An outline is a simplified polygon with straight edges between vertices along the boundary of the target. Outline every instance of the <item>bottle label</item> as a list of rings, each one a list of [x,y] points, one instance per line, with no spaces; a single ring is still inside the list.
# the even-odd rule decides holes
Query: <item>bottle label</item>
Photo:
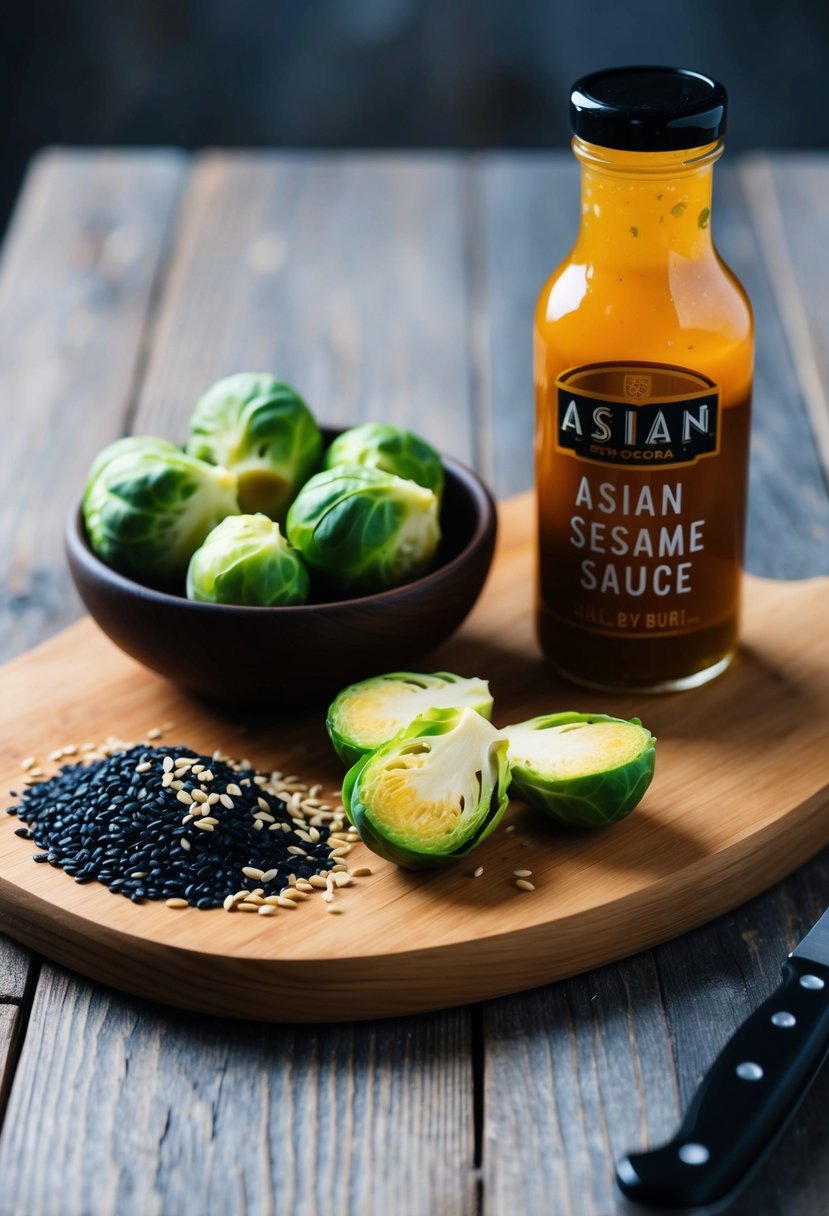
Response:
[[[556,427],[556,449],[583,461],[646,470],[696,464],[700,459],[718,454],[720,445],[720,420],[719,395],[716,385],[704,375],[687,369],[659,364],[622,364],[606,362],[570,369],[556,381],[557,412]]]
[[[656,363],[599,362],[568,370],[555,381],[544,425],[553,449],[554,464],[547,463],[538,482],[541,554],[540,589],[548,613],[591,633],[643,637],[690,633],[733,619],[739,595],[748,407],[723,409],[719,386],[698,371]]]

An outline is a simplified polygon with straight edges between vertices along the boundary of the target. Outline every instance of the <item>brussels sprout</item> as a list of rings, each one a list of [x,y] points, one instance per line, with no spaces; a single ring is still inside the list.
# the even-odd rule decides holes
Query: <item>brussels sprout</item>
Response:
[[[433,491],[440,501],[444,483],[444,472],[440,457],[433,447],[414,433],[388,424],[366,423],[346,431],[333,441],[325,456],[324,467],[329,469],[342,464],[369,466],[414,482]]]
[[[228,468],[238,476],[240,509],[247,513],[263,512],[275,519],[283,521],[289,505],[298,489],[319,463],[322,447],[321,433],[308,407],[293,388],[269,374],[240,373],[216,382],[197,402],[190,423],[190,438],[186,450],[196,457]]]
[[[139,437],[120,440],[101,452],[94,463],[81,505],[90,546],[103,561],[125,574],[158,582],[184,576],[191,555],[220,520],[238,512],[235,477],[225,469],[209,465],[160,440],[151,441]]]
[[[326,726],[335,749],[346,764],[353,765],[364,755],[388,741],[425,711],[435,708],[469,708],[491,720],[493,702],[487,681],[476,678],[463,678],[450,673],[423,674],[407,672],[396,672],[367,679],[349,686],[340,692],[328,710]]]
[[[424,572],[433,558],[439,542],[438,501],[433,492],[414,483],[369,467],[341,466],[314,475],[304,486],[288,511],[287,536],[312,568],[321,570],[336,587],[356,592],[379,591],[407,582]]]
[[[530,805],[567,824],[580,827],[599,827],[622,819],[639,803],[651,781],[654,769],[656,740],[637,717],[628,721],[603,715],[565,712],[538,717],[505,728],[503,732],[509,742],[509,759],[512,775],[511,791]]]
[[[465,856],[494,830],[506,809],[509,778],[506,739],[474,709],[434,709],[422,715],[390,741],[357,762],[347,773],[343,788],[343,805],[365,844],[376,853],[397,864],[415,870],[449,863]]]
[[[187,573],[187,598],[197,601],[241,605],[266,606],[301,604],[307,600],[309,577],[301,558],[282,535],[279,526],[263,514],[229,516],[210,532],[202,545],[192,556]]]

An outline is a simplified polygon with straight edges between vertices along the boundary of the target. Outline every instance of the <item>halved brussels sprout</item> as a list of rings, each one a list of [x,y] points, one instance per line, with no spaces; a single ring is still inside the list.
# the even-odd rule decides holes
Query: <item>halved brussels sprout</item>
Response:
[[[324,458],[324,468],[331,468],[343,464],[368,466],[412,481],[433,491],[440,501],[444,483],[444,470],[439,454],[430,444],[412,432],[389,424],[366,423],[347,430],[334,440]]]
[[[433,492],[414,483],[369,467],[340,466],[315,475],[305,484],[291,506],[287,520],[287,536],[312,568],[320,570],[337,587],[357,593],[383,590],[413,580],[427,569],[439,544],[438,500]]]
[[[506,809],[509,778],[506,738],[479,714],[467,708],[433,710],[419,717],[389,742],[361,759],[347,773],[343,788],[343,804],[364,843],[377,854],[405,868],[421,869],[450,863],[464,857],[494,830]]]
[[[226,470],[200,461],[164,441],[137,437],[119,440],[102,451],[95,460],[81,505],[88,538],[95,553],[107,564],[126,574],[156,582],[184,577],[190,558],[206,536],[226,516],[238,513],[235,476]]]
[[[639,803],[651,781],[654,769],[656,740],[637,718],[626,720],[595,714],[564,712],[539,717],[505,728],[503,732],[509,742],[509,759],[512,776],[511,793],[561,822],[578,827],[599,827],[622,819]]]
[[[197,402],[190,423],[190,437],[186,450],[196,457],[228,468],[238,476],[240,509],[246,513],[262,512],[281,522],[297,490],[319,464],[322,447],[321,433],[308,407],[294,389],[270,374],[239,373],[216,382]]]
[[[329,736],[338,754],[346,764],[351,765],[392,738],[421,714],[431,709],[468,707],[487,719],[491,719],[493,702],[487,681],[476,678],[465,678],[446,672],[427,674],[397,672],[366,679],[342,689],[329,708],[326,723]]]
[[[200,548],[193,554],[188,569],[186,590],[188,599],[204,602],[256,606],[304,604],[308,596],[309,577],[301,558],[282,535],[278,524],[263,514],[229,516],[211,531]]]

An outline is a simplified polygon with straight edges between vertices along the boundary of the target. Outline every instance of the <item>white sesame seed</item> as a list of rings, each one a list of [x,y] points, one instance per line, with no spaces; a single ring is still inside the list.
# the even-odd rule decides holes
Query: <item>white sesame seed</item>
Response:
[[[189,840],[185,837],[180,837],[180,847],[186,851],[190,851],[191,847]]]
[[[297,906],[296,902],[292,899],[282,896],[278,896],[278,906],[295,910]]]
[[[258,881],[262,880],[264,872],[260,869],[253,867],[247,866],[242,868],[242,873],[249,878]]]
[[[170,898],[165,901],[167,907],[175,909],[180,909],[188,907],[189,905],[187,900],[182,898]]]
[[[321,874],[314,874],[309,877],[308,882],[314,888],[327,889],[327,881]]]
[[[63,750],[63,754],[68,757],[76,755],[78,753],[78,749],[77,745],[72,744],[64,747]]]
[[[347,873],[340,872],[335,875],[334,879],[336,887],[346,887],[352,884],[352,877]]]
[[[279,902],[279,896],[272,895],[264,897],[264,904],[269,905],[278,906]]]
[[[351,871],[352,877],[359,877],[370,876],[372,872],[371,868],[367,866],[358,866]]]
[[[239,797],[242,795],[242,791],[238,785],[234,783],[231,783],[226,786],[226,791],[228,795]]]
[[[146,872],[135,871],[137,872],[131,872],[130,877],[132,879],[142,879],[146,877]]]
[[[484,872],[484,869],[483,865],[479,865],[473,872],[473,877],[478,878],[482,876]]]
[[[234,896],[232,894],[227,896],[223,902],[223,908],[227,911],[231,911],[235,906],[236,901]]]
[[[237,910],[245,912],[258,912],[259,906],[255,903],[247,901],[243,901],[237,905]]]
[[[272,868],[261,874],[261,880],[264,884],[270,882],[276,877],[278,872],[276,868]]]
[[[135,773],[143,773],[149,771],[151,767],[151,762],[142,762],[136,766]]]
[[[507,833],[513,833],[516,829],[516,825],[512,824],[506,826],[505,831]]]
[[[284,889],[279,893],[279,897],[291,900],[295,902],[302,902],[308,898],[307,894],[292,886]]]
[[[514,869],[513,872],[513,876],[517,878],[528,878],[532,876],[532,870],[528,869]]]
[[[219,800],[222,806],[229,810],[234,810],[234,804],[232,800],[226,793],[219,794]]]
[[[207,802],[209,806],[213,806],[220,801],[220,796],[216,792],[208,794]]]
[[[215,824],[208,822],[204,819],[198,819],[193,822],[195,827],[203,831],[211,832],[215,830]]]
[[[208,783],[214,780],[214,775],[211,770],[205,769],[198,775],[198,780],[202,783]]]
[[[277,914],[277,907],[270,905],[263,904],[258,910],[260,916],[273,916]]]
[[[173,773],[170,771],[168,771],[163,774],[161,783],[163,788],[171,787],[173,780]]]
[[[63,748],[59,748],[54,750],[48,754],[47,758],[50,762],[54,762],[62,758],[63,754]]]
[[[171,772],[174,766],[173,758],[168,755],[164,757],[162,764],[162,768],[165,774]]]
[[[515,880],[515,886],[521,890],[532,891],[536,889],[534,884],[523,878],[519,878]]]
[[[254,831],[259,831],[263,830],[265,826],[261,820],[256,820],[253,825]]]
[[[204,767],[201,763],[193,763],[191,769],[192,774],[195,775],[202,771]]]
[[[178,790],[176,796],[178,801],[186,805],[192,804],[193,800],[189,792],[188,792],[182,788]]]
[[[298,856],[307,856],[306,850],[305,850],[298,846],[288,846],[286,851],[290,854]]]
[[[155,727],[147,731],[147,740],[155,740],[160,738],[162,734],[161,728]]]

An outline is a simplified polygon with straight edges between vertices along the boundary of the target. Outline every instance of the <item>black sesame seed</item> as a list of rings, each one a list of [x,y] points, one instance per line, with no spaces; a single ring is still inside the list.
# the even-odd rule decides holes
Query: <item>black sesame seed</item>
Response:
[[[319,827],[319,841],[313,845],[297,838],[286,801],[255,784],[253,770],[239,770],[213,757],[199,756],[195,760],[214,773],[211,789],[220,794],[228,784],[236,784],[243,793],[234,796],[232,812],[217,804],[209,811],[218,821],[211,833],[180,822],[186,809],[171,786],[162,786],[164,758],[197,755],[184,746],[147,748],[142,745],[92,762],[62,765],[58,775],[27,788],[9,813],[30,826],[16,829],[16,835],[33,840],[41,851],[34,859],[60,867],[78,883],[96,879],[137,904],[146,899],[184,898],[196,908],[216,908],[233,892],[248,883],[242,867],[277,871],[268,888],[278,890],[292,875],[306,877],[330,870],[335,862],[329,856],[327,828]],[[262,809],[257,799],[263,799],[277,823],[286,825],[290,830],[271,832],[255,829],[253,815]],[[189,791],[203,787],[189,775],[182,786]],[[286,850],[299,844],[308,854],[301,857]],[[137,763],[149,763],[151,768],[136,776]],[[133,880],[133,872],[144,876]]]

